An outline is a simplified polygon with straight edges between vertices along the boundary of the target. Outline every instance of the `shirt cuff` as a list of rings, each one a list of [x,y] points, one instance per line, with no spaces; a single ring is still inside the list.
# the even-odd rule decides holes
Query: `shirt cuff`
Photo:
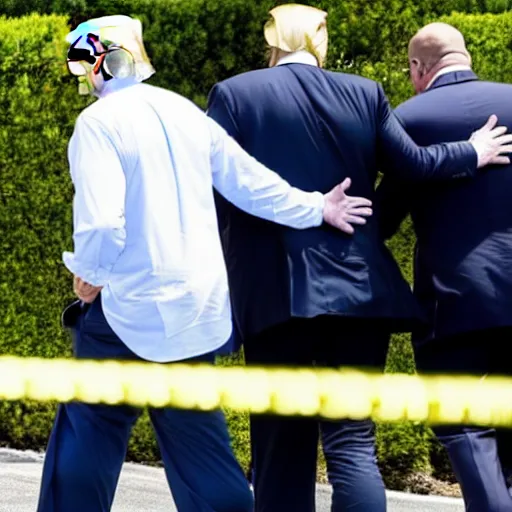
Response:
[[[314,224],[315,227],[322,225],[324,220],[323,214],[325,205],[325,197],[323,193],[317,192],[313,192],[314,198],[316,204],[316,208]]]
[[[110,272],[105,269],[100,267],[96,269],[88,269],[77,260],[74,253],[68,252],[63,252],[63,261],[67,269],[74,275],[80,278],[87,283],[97,287],[101,286],[102,287],[106,285],[109,279]]]

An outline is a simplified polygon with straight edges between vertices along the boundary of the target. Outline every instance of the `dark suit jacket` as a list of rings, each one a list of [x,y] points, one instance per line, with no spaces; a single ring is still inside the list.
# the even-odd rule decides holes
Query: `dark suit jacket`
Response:
[[[450,183],[405,187],[390,177],[385,176],[377,192],[382,226],[385,237],[390,236],[407,213],[411,213],[417,237],[414,291],[415,295],[428,314],[428,329],[414,332],[415,343],[476,330],[512,325],[512,166],[495,169],[489,167],[472,180],[460,180]],[[512,129],[512,85],[480,81],[472,71],[450,72],[439,77],[430,89],[399,106],[395,111],[410,135],[420,145],[466,139],[494,113],[498,116],[500,124]]]
[[[290,64],[243,74],[216,85],[210,93],[208,114],[222,126],[244,149],[293,185],[305,190],[327,192],[346,177],[353,179],[349,194],[372,198],[379,165],[385,160],[390,163],[389,172],[409,181],[446,180],[475,174],[476,154],[469,144],[463,143],[420,150],[405,133],[392,112],[380,84],[357,76],[329,72],[304,64]],[[243,338],[294,317],[313,317],[326,314],[352,317],[385,318],[395,321],[394,330],[409,329],[409,322],[418,315],[409,287],[380,238],[376,218],[372,217],[364,227],[358,227],[354,235],[346,235],[326,225],[312,229],[299,231],[268,222],[244,213],[218,196],[219,221],[228,270],[236,329]]]

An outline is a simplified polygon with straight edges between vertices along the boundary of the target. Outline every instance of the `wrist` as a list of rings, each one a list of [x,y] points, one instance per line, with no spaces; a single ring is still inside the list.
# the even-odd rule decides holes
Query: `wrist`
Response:
[[[325,195],[319,192],[313,192],[316,196],[315,201],[316,199],[317,205],[318,217],[317,226],[320,226],[324,221],[324,213],[326,204],[326,200]]]

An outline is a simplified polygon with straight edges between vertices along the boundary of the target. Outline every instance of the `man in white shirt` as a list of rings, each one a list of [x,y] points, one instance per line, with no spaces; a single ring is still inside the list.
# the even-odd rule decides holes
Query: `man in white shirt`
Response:
[[[74,253],[64,253],[64,262],[75,277],[75,291],[82,301],[64,313],[64,323],[74,329],[74,350],[76,358],[145,360],[164,363],[179,361],[213,362],[213,352],[225,343],[231,332],[231,316],[226,272],[218,231],[212,186],[241,209],[265,219],[301,230],[326,223],[352,234],[352,224],[364,224],[372,209],[369,200],[344,195],[351,181],[346,180],[327,194],[299,191],[251,157],[213,121],[188,100],[168,91],[139,83],[154,73],[143,47],[141,23],[125,16],[113,16],[85,22],[69,35],[68,68],[80,78],[80,93],[92,93],[100,99],[80,114],[69,147],[70,171],[75,188],[74,209]],[[141,411],[132,407],[73,403],[60,406],[47,451],[38,512],[105,512],[110,510],[132,427]],[[231,450],[228,432],[222,413],[162,409],[150,411],[174,499],[181,512],[250,512],[253,507],[253,498],[242,471]]]

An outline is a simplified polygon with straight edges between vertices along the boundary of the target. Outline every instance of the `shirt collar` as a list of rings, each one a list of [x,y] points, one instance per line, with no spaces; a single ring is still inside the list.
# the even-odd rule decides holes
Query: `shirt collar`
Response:
[[[302,50],[295,52],[291,53],[281,58],[276,65],[277,66],[289,64],[303,64],[310,65],[318,67],[318,63],[316,58],[310,53],[306,51]]]
[[[438,71],[431,80],[428,84],[425,90],[428,90],[440,76],[444,75],[448,73],[459,71],[464,71],[471,70],[471,67],[467,65],[453,65],[451,66],[447,66]]]
[[[128,77],[130,78],[118,79],[112,79],[106,82],[103,87],[99,94],[99,97],[102,98],[122,89],[126,88],[133,85],[140,83],[135,77]]]

